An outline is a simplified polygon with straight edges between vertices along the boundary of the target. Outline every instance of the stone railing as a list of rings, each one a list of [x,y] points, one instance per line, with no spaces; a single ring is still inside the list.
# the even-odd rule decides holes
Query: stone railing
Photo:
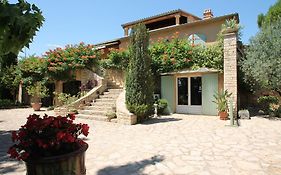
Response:
[[[104,78],[100,77],[99,76],[98,82],[98,86],[94,87],[93,89],[86,93],[87,94],[81,97],[77,100],[69,105],[68,106],[73,108],[78,109],[88,104],[94,100],[95,99],[107,89],[107,82]]]

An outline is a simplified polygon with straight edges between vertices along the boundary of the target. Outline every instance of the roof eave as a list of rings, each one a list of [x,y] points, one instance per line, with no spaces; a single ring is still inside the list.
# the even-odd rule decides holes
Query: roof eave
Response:
[[[178,10],[172,10],[168,12],[152,16],[145,18],[144,18],[130,22],[126,23],[121,25],[123,29],[124,28],[128,26],[131,26],[136,24],[148,21],[153,19],[158,18],[165,16],[171,15],[177,13],[181,13],[186,14],[192,16],[197,19],[200,20],[201,18],[197,16],[192,14],[180,9],[176,9]]]

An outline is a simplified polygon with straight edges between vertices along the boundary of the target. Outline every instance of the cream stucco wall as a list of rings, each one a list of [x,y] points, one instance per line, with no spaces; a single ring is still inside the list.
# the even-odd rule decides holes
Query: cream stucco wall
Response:
[[[217,37],[218,34],[221,29],[221,25],[225,22],[225,18],[220,20],[213,20],[202,22],[198,22],[187,24],[180,25],[176,26],[172,26],[160,29],[155,29],[157,30],[150,31],[150,43],[156,42],[160,39],[171,39],[175,34],[177,31],[179,37],[188,39],[188,37],[192,34],[204,34],[206,37],[206,43],[212,43],[216,41]],[[129,41],[129,37],[125,37],[120,39],[121,42],[118,48],[125,49],[128,47]]]

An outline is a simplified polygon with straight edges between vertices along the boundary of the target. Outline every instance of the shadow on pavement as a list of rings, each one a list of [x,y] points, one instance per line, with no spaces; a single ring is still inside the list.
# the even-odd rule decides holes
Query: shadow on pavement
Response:
[[[11,132],[13,131],[6,131],[0,130],[0,166],[0,174],[4,174],[14,172],[16,172],[18,169],[23,163],[23,162],[15,160],[16,159],[11,159],[7,153],[8,150],[11,145],[13,145],[13,143],[11,139]]]
[[[155,165],[155,164],[164,160],[164,156],[161,156],[157,155],[159,156],[154,156],[149,159],[145,159],[137,162],[131,163],[125,165],[117,166],[109,166],[102,169],[98,171],[97,175],[112,175],[110,174],[119,175],[127,175],[132,174],[136,175],[140,175],[144,174],[142,172],[146,166],[151,165]]]
[[[168,122],[179,121],[183,119],[177,118],[166,118],[168,117],[163,118],[159,117],[160,118],[152,118],[146,121],[145,121],[142,123],[140,124],[147,125],[159,123],[163,123]]]

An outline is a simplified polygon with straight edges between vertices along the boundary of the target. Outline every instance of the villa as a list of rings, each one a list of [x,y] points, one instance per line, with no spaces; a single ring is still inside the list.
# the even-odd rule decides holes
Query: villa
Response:
[[[205,115],[218,115],[216,104],[212,102],[214,99],[213,95],[219,91],[225,89],[232,93],[232,97],[235,111],[237,111],[237,58],[239,54],[237,34],[235,31],[224,33],[224,69],[223,73],[215,69],[203,68],[196,70],[182,70],[174,72],[161,73],[161,79],[159,96],[168,100],[168,109],[170,113],[202,114]],[[104,57],[112,49],[127,49],[129,42],[129,33],[133,26],[139,23],[145,24],[149,31],[150,35],[150,42],[156,41],[160,38],[168,41],[176,33],[179,38],[188,40],[193,45],[210,45],[215,44],[222,25],[226,20],[235,19],[239,24],[239,15],[236,13],[215,17],[210,9],[204,11],[202,18],[189,13],[179,9],[127,23],[121,25],[124,31],[124,36],[119,38],[94,45],[99,49],[104,50]],[[123,72],[119,70],[106,70],[106,78],[104,77],[111,86],[113,82],[123,89],[124,83],[125,77]],[[77,73],[76,80],[84,84],[93,76],[82,70]],[[55,92],[65,92],[64,88],[64,82],[55,82]],[[85,97],[77,104],[87,104],[90,98],[96,98],[97,95],[93,96]],[[95,113],[87,111],[84,115],[92,115]],[[97,91],[104,91],[105,87]],[[99,84],[102,84],[101,80],[98,80]],[[117,119],[118,117],[118,108],[117,110]]]

